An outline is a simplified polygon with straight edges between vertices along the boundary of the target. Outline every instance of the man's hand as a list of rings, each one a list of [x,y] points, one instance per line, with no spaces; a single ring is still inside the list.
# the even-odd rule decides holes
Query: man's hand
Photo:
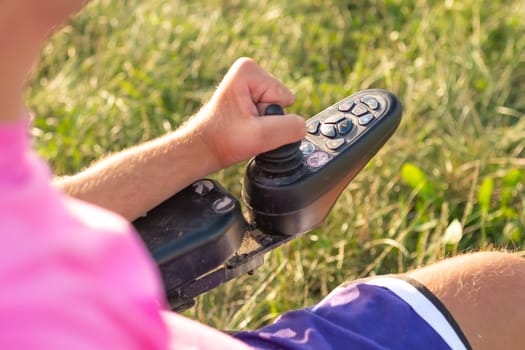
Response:
[[[286,106],[294,102],[294,96],[283,84],[260,68],[253,60],[243,58],[236,61],[225,77],[208,103],[186,124],[174,132],[124,151],[107,158],[77,175],[57,181],[57,185],[70,194],[79,198],[99,205],[119,213],[132,220],[155,206],[198,179],[206,176],[213,172],[263,152],[300,139],[306,134],[304,119],[297,115],[259,116],[268,104],[275,103]]]
[[[225,76],[210,100],[197,115],[193,117],[185,127],[189,128],[195,136],[199,136],[209,149],[209,155],[214,161],[214,171],[247,159],[257,154],[276,148],[281,145],[299,140],[306,134],[305,122],[302,117],[293,114],[274,116],[260,117],[267,105],[274,103],[284,106],[291,105],[294,101],[294,95],[278,80],[264,71],[255,61],[247,58],[240,58],[233,65]]]

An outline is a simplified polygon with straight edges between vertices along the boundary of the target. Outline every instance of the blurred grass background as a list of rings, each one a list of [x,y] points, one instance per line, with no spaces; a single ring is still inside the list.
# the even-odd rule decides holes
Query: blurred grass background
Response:
[[[75,173],[101,156],[173,130],[204,103],[230,65],[240,56],[250,56],[296,92],[297,102],[289,109],[307,118],[345,96],[364,88],[386,88],[396,93],[404,104],[404,120],[395,135],[343,193],[324,226],[268,255],[265,264],[252,276],[242,277],[199,298],[198,304],[185,314],[218,328],[231,329],[261,326],[287,310],[312,304],[344,280],[377,274],[402,272],[462,252],[484,249],[524,250],[525,242],[525,0],[494,1],[367,0],[358,2],[330,0],[261,1],[255,0],[177,0],[121,1],[95,0],[47,44],[30,85],[27,102],[36,115],[33,132],[39,152],[51,163],[58,175]],[[243,164],[212,175],[232,191],[239,195],[244,168]]]

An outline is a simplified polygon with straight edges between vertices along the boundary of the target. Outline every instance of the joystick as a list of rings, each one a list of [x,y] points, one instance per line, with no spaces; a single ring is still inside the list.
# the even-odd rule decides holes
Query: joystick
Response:
[[[385,143],[398,126],[401,118],[401,105],[393,94],[385,90],[371,89],[358,92],[334,104],[307,121],[307,137],[299,144],[301,165],[295,165],[299,160],[294,159],[294,167],[290,166],[290,161],[284,157],[271,157],[271,169],[267,166],[269,157],[264,156],[261,163],[261,156],[256,157],[249,162],[246,172],[243,191],[243,198],[248,208],[250,219],[259,229],[268,234],[289,236],[308,231],[320,225],[324,220],[344,188]],[[278,149],[267,153],[271,155],[285,153]]]
[[[276,149],[261,154],[255,157],[255,162],[259,170],[267,176],[272,177],[286,176],[299,170],[303,165],[303,157],[300,149],[301,141],[296,142],[284,145]],[[266,109],[264,115],[284,115],[284,110],[280,105],[274,104],[270,104]]]

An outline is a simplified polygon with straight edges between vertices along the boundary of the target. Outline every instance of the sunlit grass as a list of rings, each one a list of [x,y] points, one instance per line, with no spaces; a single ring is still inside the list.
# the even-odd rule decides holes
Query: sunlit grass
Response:
[[[200,298],[196,307],[186,314],[224,329],[260,326],[288,309],[312,304],[343,280],[376,274],[401,272],[462,252],[481,249],[525,249],[525,3],[521,1],[364,1],[356,3],[344,1],[176,1],[160,0],[119,2],[104,0],[94,2],[48,44],[29,91],[29,103],[37,117],[34,131],[39,152],[51,162],[57,174],[76,172],[100,156],[174,129],[202,105],[235,58],[249,55],[287,84],[297,94],[297,102],[290,109],[307,117],[356,90],[371,87],[392,89],[404,103],[404,119],[397,133],[341,196],[325,226],[269,255],[264,266],[253,275],[236,280]],[[244,167],[240,165],[213,175],[231,190],[239,195]]]

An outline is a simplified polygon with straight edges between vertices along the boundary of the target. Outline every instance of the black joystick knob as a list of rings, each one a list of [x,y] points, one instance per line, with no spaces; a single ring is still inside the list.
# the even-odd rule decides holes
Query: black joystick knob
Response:
[[[299,141],[284,145],[278,148],[261,154],[255,157],[256,166],[262,171],[274,176],[287,175],[296,171],[302,167],[303,163],[303,156],[300,149],[301,141]],[[284,115],[284,110],[280,105],[272,104],[265,109],[264,115]]]

